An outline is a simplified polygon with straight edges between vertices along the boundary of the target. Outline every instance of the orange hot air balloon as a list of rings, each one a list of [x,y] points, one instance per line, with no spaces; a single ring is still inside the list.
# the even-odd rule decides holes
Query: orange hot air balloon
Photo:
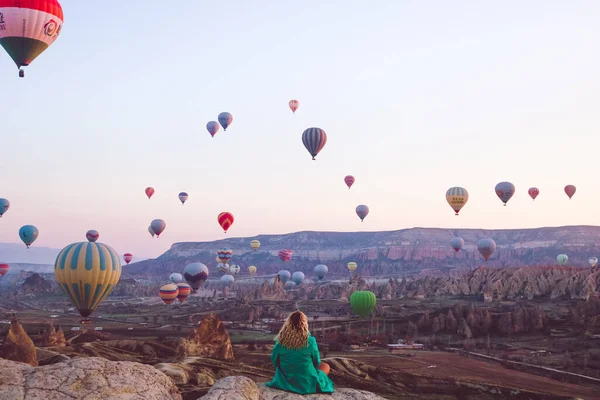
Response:
[[[218,215],[218,222],[223,229],[226,234],[229,228],[230,228],[234,221],[234,217],[231,213],[227,212],[223,212]]]
[[[173,284],[166,284],[160,288],[159,295],[159,296],[165,304],[172,304],[177,298],[179,293],[179,289],[177,285]]]
[[[179,303],[183,303],[190,294],[192,289],[190,285],[184,282],[179,282],[181,283],[177,283],[178,291],[177,299],[179,300]]]
[[[155,189],[151,187],[147,187],[145,190],[145,192],[148,198],[150,199],[153,195],[155,191]]]
[[[572,198],[576,191],[576,187],[573,185],[566,185],[564,189],[565,192],[569,198],[570,199]]]

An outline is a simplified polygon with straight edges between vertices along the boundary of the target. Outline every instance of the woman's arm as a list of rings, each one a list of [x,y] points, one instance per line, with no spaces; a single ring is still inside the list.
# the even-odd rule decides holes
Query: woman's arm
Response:
[[[313,363],[316,369],[320,364],[320,355],[318,347],[316,340],[312,335],[309,340],[309,344],[311,351],[311,356],[313,360]]]

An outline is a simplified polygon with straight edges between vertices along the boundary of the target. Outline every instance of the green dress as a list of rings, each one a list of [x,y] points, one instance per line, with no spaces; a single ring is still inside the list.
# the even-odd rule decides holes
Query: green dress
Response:
[[[295,350],[287,349],[276,341],[271,355],[272,362],[276,369],[275,375],[272,381],[265,384],[268,386],[290,392],[301,394],[328,393],[333,393],[334,389],[333,383],[325,373],[317,368],[320,363],[320,357],[318,347],[315,338],[309,335],[307,347]]]

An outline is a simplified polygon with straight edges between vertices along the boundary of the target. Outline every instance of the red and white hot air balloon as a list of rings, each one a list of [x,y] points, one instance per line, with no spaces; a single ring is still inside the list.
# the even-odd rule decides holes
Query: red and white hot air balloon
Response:
[[[354,183],[355,182],[355,178],[351,175],[347,175],[344,179],[344,181],[350,190],[351,187]]]
[[[232,214],[228,212],[223,212],[218,215],[218,222],[224,231],[224,233],[227,233],[227,230],[230,228],[234,221],[234,218]]]
[[[134,256],[130,253],[126,253],[122,256],[127,265],[128,264],[132,261],[133,257]]]
[[[539,194],[539,189],[535,187],[530,187],[532,188],[529,188],[528,192],[530,196],[534,201],[536,198]]]
[[[145,190],[145,193],[147,196],[149,200],[153,195],[155,191],[154,188],[150,187],[147,187]]]
[[[300,104],[299,101],[294,99],[289,101],[289,107],[293,112],[295,115],[295,112],[299,107]]]
[[[282,262],[289,261],[292,257],[292,250],[287,249],[283,249],[278,252],[278,255]]]
[[[566,185],[564,189],[565,192],[569,198],[570,199],[572,198],[576,191],[576,187],[573,185]]]

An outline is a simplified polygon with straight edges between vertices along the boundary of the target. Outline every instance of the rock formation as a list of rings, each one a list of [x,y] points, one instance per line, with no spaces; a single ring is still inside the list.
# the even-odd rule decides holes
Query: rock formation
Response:
[[[13,317],[8,332],[0,349],[0,357],[8,360],[19,361],[34,366],[38,365],[35,346],[33,342],[17,319]]]
[[[23,283],[21,287],[20,292],[25,295],[35,295],[35,296],[46,293],[52,293],[53,289],[52,285],[47,281],[43,277],[37,273],[33,273],[33,274],[26,278]]]
[[[135,399],[178,400],[182,399],[177,388],[167,376],[151,366],[130,362],[113,362],[100,358],[76,358],[65,362],[34,368],[22,363],[0,359],[0,399],[42,400],[47,399],[74,399],[97,400],[109,399],[118,400]]]
[[[45,347],[62,347],[66,346],[66,339],[61,327],[59,325],[58,330],[55,330],[53,323],[50,323],[48,328],[44,335],[43,342]]]
[[[177,346],[177,354],[180,356],[200,356],[222,360],[234,360],[233,350],[229,335],[224,325],[214,313],[210,313],[200,321],[199,325],[190,334],[188,338],[180,341]]]

